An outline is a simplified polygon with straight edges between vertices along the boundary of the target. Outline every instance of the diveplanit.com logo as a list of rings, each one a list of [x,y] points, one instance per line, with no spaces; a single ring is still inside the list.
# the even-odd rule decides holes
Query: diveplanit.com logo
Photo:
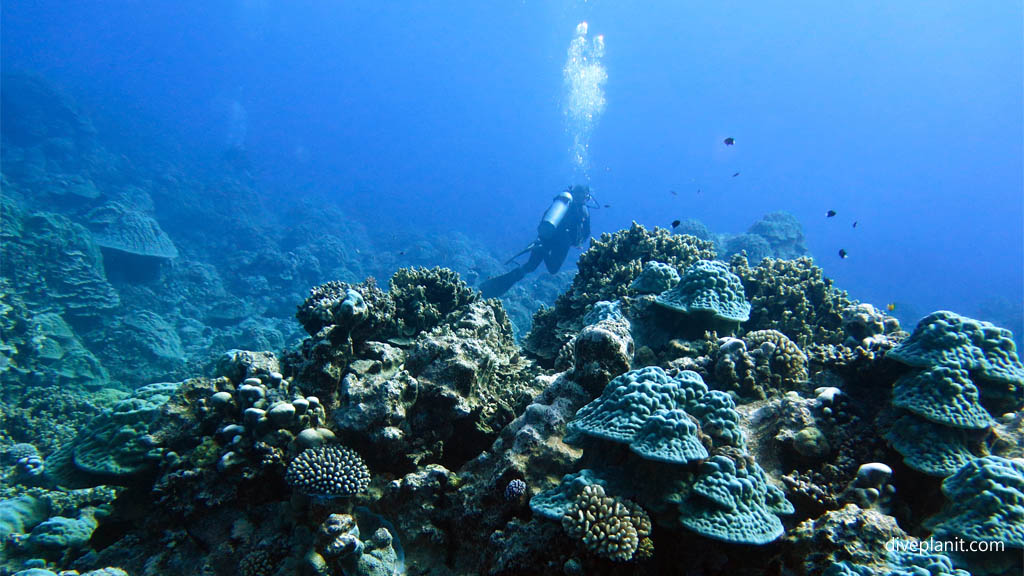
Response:
[[[937,553],[962,553],[985,552],[1005,552],[1005,543],[998,541],[983,541],[967,540],[957,537],[949,539],[941,539],[929,538],[924,540],[892,538],[886,542],[885,549],[891,553],[897,552],[922,554]]]

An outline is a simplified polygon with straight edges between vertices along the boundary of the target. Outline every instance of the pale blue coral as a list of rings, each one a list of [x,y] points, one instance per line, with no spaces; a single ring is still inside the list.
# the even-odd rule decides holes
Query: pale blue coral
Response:
[[[751,308],[750,303],[746,301],[742,280],[730,271],[727,265],[719,261],[701,260],[687,268],[682,278],[675,287],[660,294],[654,301],[661,306],[686,313],[699,312],[709,312],[719,319],[736,322],[748,321]]]
[[[682,464],[707,458],[709,453],[700,440],[697,423],[682,409],[659,410],[649,417],[630,444],[631,450],[643,458],[667,463]]]
[[[641,294],[658,294],[671,289],[681,280],[678,271],[671,265],[655,261],[649,261],[645,263],[639,276],[631,283],[630,288],[635,291]]]
[[[706,393],[707,389],[698,375],[699,387],[689,378],[685,382],[671,377],[659,367],[647,367],[628,372],[612,380],[605,388],[600,397],[581,408],[566,429],[571,433],[582,433],[595,437],[619,442],[630,443],[650,416],[659,410],[669,410],[685,406],[688,401]]]
[[[893,392],[893,404],[916,414],[932,422],[957,428],[972,429],[985,429],[994,424],[990,414],[980,405],[978,389],[971,380],[967,371],[957,367],[936,366],[921,371],[908,374],[897,380]]]
[[[938,365],[959,367],[970,372],[978,372],[985,377],[1019,387],[1024,387],[1024,368],[1018,356],[1011,332],[987,322],[971,319],[949,311],[936,311],[921,320],[910,337],[888,352],[887,356],[908,365],[918,367],[929,367]]]
[[[596,474],[593,470],[583,469],[578,472],[565,475],[557,486],[539,493],[532,497],[529,504],[533,513],[541,517],[560,522],[562,518],[570,509],[578,496],[587,485],[596,484],[603,486],[607,486],[607,481]]]
[[[728,542],[760,545],[774,541],[785,532],[777,513],[791,513],[793,509],[777,489],[769,493],[770,484],[764,471],[753,460],[739,466],[730,458],[719,455],[704,461],[689,495],[679,506],[679,522],[685,527],[706,537]]]
[[[965,431],[932,423],[907,414],[897,420],[885,436],[894,449],[902,455],[905,463],[909,467],[929,475],[943,477],[952,474],[976,457],[968,449]]]
[[[1024,460],[988,456],[968,462],[954,474],[943,481],[942,490],[953,505],[939,517],[935,529],[936,533],[952,534],[976,541],[999,542],[1010,548],[1024,548]]]

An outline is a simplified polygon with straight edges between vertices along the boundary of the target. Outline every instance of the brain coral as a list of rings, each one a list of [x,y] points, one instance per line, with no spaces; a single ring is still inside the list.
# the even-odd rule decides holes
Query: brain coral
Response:
[[[646,367],[619,376],[607,385],[601,396],[580,409],[567,427],[567,431],[627,444],[633,452],[645,459],[669,463],[681,464],[702,459],[707,456],[704,438],[740,448],[745,445],[734,403],[728,395],[719,391],[710,391],[696,372],[683,370],[675,377],[670,377],[659,367]]]
[[[696,379],[689,379],[685,383],[669,376],[659,367],[647,367],[629,372],[616,378],[609,383],[599,398],[581,408],[567,427],[568,432],[580,432],[595,437],[619,442],[630,443],[651,416],[658,411],[682,408],[708,391],[697,373],[691,373]]]
[[[659,410],[650,416],[636,435],[634,441],[629,445],[632,451],[645,459],[669,463],[684,463],[701,460],[708,458],[708,453],[699,436],[699,427],[696,421],[682,409]]]
[[[1024,367],[1017,356],[1011,333],[1007,330],[946,311],[937,311],[921,319],[911,336],[887,352],[886,356],[904,364],[922,369],[901,377],[893,388],[893,404],[910,412],[895,423],[886,435],[891,445],[902,454],[908,466],[934,476],[948,476],[975,458],[969,447],[967,430],[984,430],[995,424],[991,415],[1014,411],[1024,405]]]
[[[902,455],[907,466],[927,474],[941,477],[948,476],[976,457],[968,449],[966,436],[963,429],[952,428],[937,424],[905,414],[894,423],[885,436],[894,449]]]
[[[288,483],[304,494],[322,498],[345,497],[354,495],[366,490],[370,481],[370,473],[362,458],[354,451],[348,448],[339,446],[324,447],[307,449],[300,453],[289,465],[286,472],[285,479]]]
[[[728,321],[743,322],[749,318],[750,304],[745,300],[743,286],[739,278],[730,272],[727,266],[722,262],[710,260],[701,260],[688,267],[679,283],[673,288],[662,293],[656,298],[655,302],[667,308],[685,313],[710,312],[717,318]]]
[[[644,264],[641,274],[631,283],[630,288],[641,294],[657,294],[668,290],[672,288],[678,283],[680,278],[677,270],[673,267],[669,265],[654,261],[649,261]]]

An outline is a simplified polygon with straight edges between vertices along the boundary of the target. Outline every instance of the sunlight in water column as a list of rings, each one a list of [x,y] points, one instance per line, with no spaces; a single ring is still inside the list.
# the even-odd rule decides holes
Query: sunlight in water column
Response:
[[[588,176],[589,161],[588,152],[590,135],[605,107],[604,84],[607,79],[607,73],[601,61],[604,54],[604,37],[599,35],[588,42],[587,34],[588,26],[586,22],[581,22],[577,26],[568,50],[567,59],[563,72],[566,94],[564,114],[566,118],[568,132],[572,138],[571,153],[574,170],[586,180]]]

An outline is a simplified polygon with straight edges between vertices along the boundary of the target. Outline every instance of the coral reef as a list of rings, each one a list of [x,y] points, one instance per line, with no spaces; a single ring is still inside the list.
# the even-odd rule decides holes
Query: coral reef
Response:
[[[690,235],[700,239],[713,242],[720,259],[728,261],[734,256],[742,255],[756,265],[766,258],[787,259],[794,259],[810,255],[805,243],[802,227],[796,217],[786,212],[773,212],[765,215],[749,227],[745,234],[714,234],[700,221],[691,219],[682,221],[673,228],[674,233]]]
[[[478,294],[464,283],[455,271],[436,267],[430,270],[423,268],[401,269],[392,276],[388,293],[395,304],[395,319],[399,332],[406,336],[430,329],[435,326],[450,313],[477,300]]]
[[[1024,367],[1018,357],[1009,331],[946,311],[937,311],[921,320],[910,337],[887,352],[886,357],[919,369],[901,376],[894,384],[892,404],[906,413],[893,423],[886,435],[895,450],[902,454],[907,465],[926,474],[943,477],[951,475],[984,451],[980,445],[987,430],[996,423],[991,411],[997,414],[1019,410],[1024,404]]]
[[[715,456],[702,462],[698,478],[691,488],[692,496],[680,504],[680,524],[704,536],[729,542],[752,544],[765,544],[783,536],[784,530],[781,522],[776,514],[791,514],[794,510],[780,490],[769,483],[762,469],[754,463],[745,463],[739,467],[734,460],[724,456]]]
[[[178,251],[170,237],[163,231],[155,220],[148,216],[118,203],[110,203],[90,211],[86,216],[89,228],[97,245],[103,248],[137,256],[169,259],[178,257]]]
[[[640,294],[659,294],[667,291],[671,289],[679,282],[680,278],[678,271],[670,265],[654,261],[649,261],[644,264],[642,271],[638,277],[630,284],[630,288]]]
[[[324,198],[270,200],[238,166],[220,165],[202,178],[174,165],[141,168],[101,147],[86,118],[66,99],[32,79],[4,84],[0,241],[0,573],[52,574],[370,575],[557,574],[907,574],[1020,573],[1024,374],[1008,331],[945,311],[927,316],[909,337],[886,312],[849,300],[806,255],[799,224],[787,214],[770,214],[739,236],[715,236],[694,221],[651,232],[638,225],[594,240],[572,274],[541,275],[516,285],[503,300],[482,300],[469,285],[502,271],[501,262],[458,233],[431,239],[416,231],[379,236],[348,219],[341,202]],[[1008,543],[1004,558],[886,552],[887,542],[931,536]],[[717,245],[730,262],[713,261]],[[552,307],[528,316],[546,299]]]
[[[851,503],[840,510],[828,513],[813,522],[807,521],[796,527],[788,538],[793,544],[794,560],[801,561],[804,574],[822,574],[830,576],[865,576],[877,574],[892,576],[908,576],[922,574],[941,576],[969,576],[969,572],[954,568],[950,558],[944,554],[924,551],[915,553],[911,548],[927,550],[929,543],[920,541],[906,534],[896,523],[894,518],[871,510],[864,510]],[[897,549],[897,542],[907,550]]]
[[[780,211],[768,213],[750,227],[746,233],[765,239],[770,248],[772,258],[791,260],[807,256],[809,252],[806,246],[802,228],[796,217],[789,213]]]
[[[951,503],[949,509],[933,520],[935,533],[953,535],[980,542],[998,542],[1010,548],[1024,549],[1024,462],[993,456],[987,456],[969,462],[942,482],[942,490]]]
[[[702,260],[688,266],[680,281],[675,287],[660,294],[654,301],[658,304],[669,309],[691,314],[702,313],[710,313],[715,319],[743,323],[749,318],[750,304],[744,299],[743,286],[739,278],[730,272],[725,264],[716,261]]]
[[[734,391],[746,398],[764,398],[773,392],[792,390],[808,380],[807,358],[799,348],[783,334],[775,330],[762,330],[747,333],[743,338],[719,338],[707,355],[697,361],[701,369],[716,386],[724,390]]]
[[[545,361],[552,362],[561,348],[581,328],[580,319],[590,306],[600,301],[613,301],[627,294],[632,283],[641,273],[646,262],[655,261],[682,271],[697,260],[714,258],[712,244],[690,236],[673,235],[666,230],[657,228],[652,232],[635,223],[630,229],[603,235],[598,239],[592,240],[590,249],[581,255],[577,265],[578,271],[568,291],[558,297],[553,308],[540,310],[534,317],[534,327],[524,340],[524,348]]]
[[[778,330],[803,349],[812,343],[825,344],[841,344],[845,338],[842,328],[842,310],[852,304],[845,293],[833,287],[832,281],[824,277],[822,270],[813,264],[810,258],[803,257],[793,260],[766,259],[751,268],[746,259],[735,255],[730,262],[731,271],[741,278],[746,296],[751,305],[750,319],[743,324],[746,330]]]
[[[585,447],[583,459],[594,466],[564,477],[560,485],[532,497],[531,509],[545,517],[573,516],[574,501],[603,497],[607,491],[621,498],[632,498],[653,512],[658,521],[686,528],[707,537],[733,543],[764,544],[778,539],[784,532],[777,514],[791,514],[795,510],[745,450],[746,445],[732,400],[721,391],[709,391],[697,373],[684,371],[672,378],[656,366],[628,372],[609,383],[600,397],[579,410],[566,432],[595,439],[580,438]],[[625,444],[639,460],[633,465],[613,465],[615,450],[599,449],[601,443]],[[669,511],[678,508],[678,517]],[[695,471],[689,463],[699,463]]]
[[[154,435],[160,411],[177,389],[177,383],[160,383],[140,387],[129,397],[113,406],[110,412],[100,414],[73,440],[47,459],[46,467],[59,484],[70,487],[80,487],[104,484],[122,484],[153,470],[161,460],[163,453]]]

